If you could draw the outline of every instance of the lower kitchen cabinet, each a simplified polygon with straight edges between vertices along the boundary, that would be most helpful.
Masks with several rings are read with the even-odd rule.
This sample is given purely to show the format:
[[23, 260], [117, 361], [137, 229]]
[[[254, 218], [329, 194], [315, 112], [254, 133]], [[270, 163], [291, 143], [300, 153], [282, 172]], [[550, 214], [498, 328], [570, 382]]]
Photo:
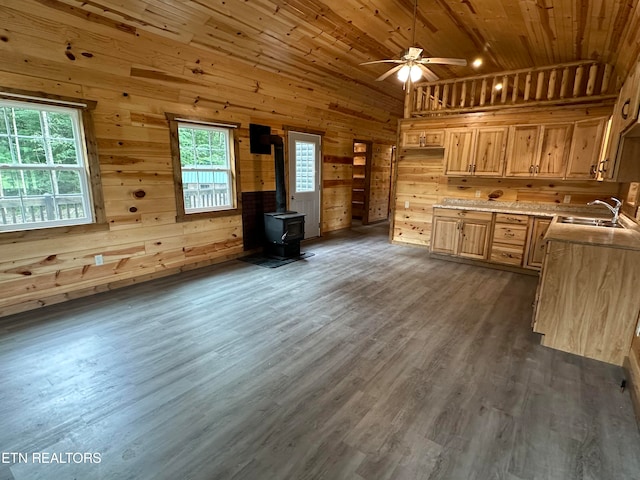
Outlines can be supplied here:
[[530, 226], [526, 250], [527, 254], [524, 266], [527, 268], [539, 270], [542, 266], [545, 250], [545, 246], [544, 237], [551, 222], [550, 218], [533, 217]]
[[493, 213], [464, 210], [442, 209], [436, 208], [434, 211], [431, 246], [432, 252], [448, 254], [473, 259], [486, 259], [488, 255], [488, 247]]
[[522, 266], [522, 264], [527, 236], [528, 215], [519, 215], [496, 213], [495, 223], [493, 230], [490, 262], [515, 266]]
[[543, 335], [542, 345], [621, 366], [629, 351], [640, 309], [640, 296], [637, 292], [637, 287], [640, 283], [640, 251], [607, 246], [582, 244], [563, 241], [551, 240], [547, 244], [536, 302], [533, 326], [534, 331]]

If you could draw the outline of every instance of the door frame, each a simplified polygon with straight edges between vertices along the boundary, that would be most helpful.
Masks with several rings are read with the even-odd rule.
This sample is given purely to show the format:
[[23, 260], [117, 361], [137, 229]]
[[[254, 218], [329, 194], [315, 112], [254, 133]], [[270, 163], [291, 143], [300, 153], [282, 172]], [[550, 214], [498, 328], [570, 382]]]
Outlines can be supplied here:
[[364, 198], [363, 213], [361, 221], [363, 225], [367, 225], [369, 222], [368, 218], [369, 216], [370, 193], [371, 173], [373, 153], [372, 151], [374, 142], [371, 140], [366, 140], [354, 139], [352, 143], [352, 163], [355, 156], [355, 143], [365, 144], [367, 148], [365, 158], [366, 156], [364, 187]]
[[319, 211], [319, 238], [323, 233], [323, 219], [324, 215], [323, 202], [323, 180], [322, 169], [323, 167], [324, 131], [315, 130], [302, 127], [290, 126], [283, 126], [285, 137], [285, 178], [287, 186], [287, 208], [290, 209], [290, 202], [292, 191], [292, 184], [290, 176], [290, 163], [289, 138], [289, 133], [297, 133], [313, 135], [317, 135], [320, 141], [319, 154], [317, 162], [318, 167], [317, 172]]

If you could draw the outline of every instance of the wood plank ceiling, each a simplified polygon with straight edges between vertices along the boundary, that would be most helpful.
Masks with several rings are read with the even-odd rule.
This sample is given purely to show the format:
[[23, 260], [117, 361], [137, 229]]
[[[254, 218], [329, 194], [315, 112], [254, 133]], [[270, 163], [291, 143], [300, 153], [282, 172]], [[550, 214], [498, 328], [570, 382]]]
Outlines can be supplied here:
[[[98, 22], [116, 22], [123, 28], [147, 30], [179, 42], [231, 57], [246, 64], [248, 68], [258, 68], [279, 73], [312, 84], [319, 84], [341, 89], [364, 87], [376, 94], [402, 99], [402, 88], [393, 76], [383, 82], [375, 82], [375, 78], [387, 70], [388, 65], [359, 66], [361, 62], [387, 58], [399, 58], [411, 44], [412, 32], [413, 0], [38, 0], [43, 4]], [[429, 56], [456, 57], [470, 60], [482, 55], [485, 63], [479, 71], [469, 67], [434, 66], [433, 70], [441, 79], [584, 59], [596, 59], [614, 64], [618, 75], [624, 74], [639, 51], [635, 33], [638, 29], [637, 0], [419, 0], [415, 43]]]

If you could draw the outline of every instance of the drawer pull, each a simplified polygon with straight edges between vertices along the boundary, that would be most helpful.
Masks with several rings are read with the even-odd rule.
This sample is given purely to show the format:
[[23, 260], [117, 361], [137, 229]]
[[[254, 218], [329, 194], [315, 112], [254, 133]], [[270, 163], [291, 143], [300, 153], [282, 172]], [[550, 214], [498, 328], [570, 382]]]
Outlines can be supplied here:
[[515, 258], [512, 254], [506, 253], [504, 253], [500, 254], [504, 257], [509, 258]]
[[504, 233], [504, 237], [508, 237], [511, 238], [515, 236], [515, 234], [508, 231]]

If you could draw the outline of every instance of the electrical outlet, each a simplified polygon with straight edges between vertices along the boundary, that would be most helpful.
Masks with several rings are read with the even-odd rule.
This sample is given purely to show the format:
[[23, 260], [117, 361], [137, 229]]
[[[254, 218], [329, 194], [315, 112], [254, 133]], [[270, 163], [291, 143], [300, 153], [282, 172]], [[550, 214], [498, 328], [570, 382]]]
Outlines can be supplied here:
[[405, 209], [408, 209], [410, 206], [410, 202], [407, 200], [404, 205]]
[[564, 195], [563, 203], [567, 204], [571, 202], [571, 195]]
[[481, 190], [476, 190], [475, 193], [475, 197], [478, 198], [481, 196]]
[[99, 266], [104, 264], [104, 262], [103, 255], [101, 254], [94, 256], [95, 261], [95, 265]]

